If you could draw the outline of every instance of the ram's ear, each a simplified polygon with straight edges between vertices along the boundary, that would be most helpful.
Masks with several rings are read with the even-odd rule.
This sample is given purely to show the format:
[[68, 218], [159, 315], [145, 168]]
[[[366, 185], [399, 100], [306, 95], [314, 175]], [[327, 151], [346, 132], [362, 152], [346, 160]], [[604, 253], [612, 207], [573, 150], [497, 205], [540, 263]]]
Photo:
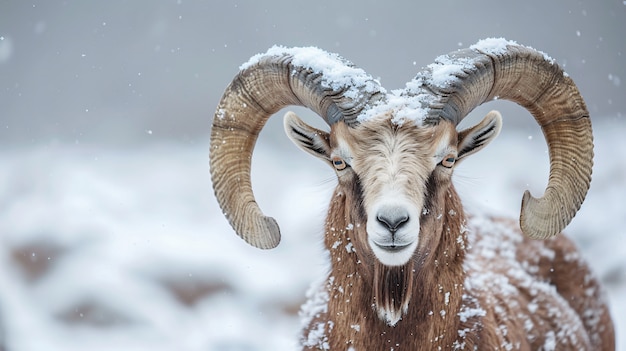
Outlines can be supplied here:
[[290, 111], [285, 114], [284, 121], [284, 127], [287, 135], [298, 147], [314, 156], [326, 161], [330, 161], [330, 148], [329, 133], [315, 128], [307, 124], [303, 121], [293, 112]]
[[502, 118], [499, 112], [494, 110], [489, 112], [481, 122], [474, 126], [464, 130], [458, 133], [458, 155], [457, 160], [461, 160], [465, 157], [474, 153], [480, 150], [497, 137], [501, 129], [502, 123]]

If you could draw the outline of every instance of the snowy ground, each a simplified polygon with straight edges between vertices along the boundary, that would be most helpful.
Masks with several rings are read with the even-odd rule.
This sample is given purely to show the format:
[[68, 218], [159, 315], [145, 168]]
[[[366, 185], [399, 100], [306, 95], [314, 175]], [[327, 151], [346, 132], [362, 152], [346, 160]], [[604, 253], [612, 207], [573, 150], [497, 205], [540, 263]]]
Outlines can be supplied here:
[[[134, 150], [112, 150], [76, 145], [64, 145], [0, 151], [0, 350], [12, 351], [61, 350], [294, 350], [299, 328], [298, 309], [310, 284], [319, 279], [325, 269], [320, 236], [326, 201], [333, 186], [332, 173], [319, 162], [293, 148], [284, 156], [262, 138], [254, 158], [253, 178], [259, 202], [266, 213], [277, 218], [284, 238], [277, 250], [265, 251], [254, 249], [235, 236], [219, 211], [210, 186], [207, 155], [208, 144], [144, 146]], [[606, 120], [595, 124], [596, 148], [594, 179], [587, 200], [567, 231], [578, 243], [607, 288], [618, 331], [618, 350], [626, 350], [626, 177], [624, 125]], [[487, 208], [514, 217], [524, 188], [539, 196], [547, 180], [548, 161], [542, 136], [511, 130], [460, 166], [454, 178], [468, 208]]]

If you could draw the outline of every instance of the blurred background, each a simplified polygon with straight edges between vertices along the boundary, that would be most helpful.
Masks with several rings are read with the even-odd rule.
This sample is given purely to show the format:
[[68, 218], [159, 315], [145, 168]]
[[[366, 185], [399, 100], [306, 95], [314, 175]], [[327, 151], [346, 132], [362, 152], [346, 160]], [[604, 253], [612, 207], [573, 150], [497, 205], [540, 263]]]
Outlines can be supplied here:
[[326, 2], [282, 1], [57, 1], [2, 1], [0, 15], [0, 115], [2, 119], [0, 142], [5, 145], [40, 145], [60, 142], [117, 145], [167, 139], [182, 142], [205, 140], [211, 115], [225, 87], [248, 58], [276, 44], [288, 46], [315, 46], [341, 54], [380, 80], [388, 88], [400, 88], [422, 67], [433, 61], [436, 56], [470, 45], [485, 37], [504, 37], [546, 52], [556, 59], [577, 82], [594, 117], [620, 115], [626, 111], [626, 85], [620, 81], [626, 78], [625, 4], [620, 0], [592, 1], [553, 0], [549, 1], [397, 1], [392, 3], [374, 0]]
[[[595, 127], [596, 153], [594, 180], [587, 201], [568, 230], [582, 248], [607, 288], [622, 340], [626, 337], [626, 304], [617, 297], [626, 295], [626, 206], [626, 168], [623, 164], [626, 103], [626, 2], [621, 0], [443, 1], [186, 1], [116, 0], [108, 1], [0, 1], [0, 350], [173, 350], [293, 350], [298, 339], [298, 310], [309, 284], [321, 278], [325, 269], [320, 237], [325, 206], [334, 182], [331, 170], [292, 147], [283, 133], [281, 117], [272, 117], [261, 135], [253, 162], [253, 182], [263, 211], [279, 219], [284, 237], [279, 249], [260, 253], [235, 236], [218, 209], [208, 178], [208, 139], [212, 115], [222, 93], [244, 61], [274, 45], [317, 46], [347, 58], [379, 80], [388, 89], [400, 88], [437, 56], [470, 45], [485, 37], [501, 37], [542, 50], [555, 59], [577, 83], [588, 105]], [[458, 187], [467, 202], [515, 217], [522, 192], [528, 187], [538, 196], [547, 182], [548, 162], [542, 135], [527, 112], [511, 103], [496, 101], [476, 109], [468, 124], [495, 108], [502, 112], [506, 123], [499, 140], [458, 171]], [[318, 119], [303, 110], [308, 122], [319, 123]]]

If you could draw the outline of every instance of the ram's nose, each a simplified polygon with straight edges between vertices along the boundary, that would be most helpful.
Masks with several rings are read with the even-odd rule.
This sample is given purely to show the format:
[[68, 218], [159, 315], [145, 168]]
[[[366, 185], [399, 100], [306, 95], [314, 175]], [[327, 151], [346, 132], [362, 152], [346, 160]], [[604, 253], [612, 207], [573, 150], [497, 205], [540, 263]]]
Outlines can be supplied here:
[[419, 217], [417, 213], [411, 211], [412, 207], [395, 204], [385, 204], [376, 209], [373, 215], [371, 216], [372, 220], [368, 222], [368, 241], [373, 252], [380, 262], [385, 265], [392, 266], [397, 266], [402, 265], [410, 260], [418, 244], [419, 230]]
[[392, 206], [388, 207], [384, 207], [379, 210], [376, 218], [379, 223], [389, 230], [389, 232], [393, 235], [402, 227], [408, 223], [410, 218], [407, 210], [402, 207], [396, 206]]

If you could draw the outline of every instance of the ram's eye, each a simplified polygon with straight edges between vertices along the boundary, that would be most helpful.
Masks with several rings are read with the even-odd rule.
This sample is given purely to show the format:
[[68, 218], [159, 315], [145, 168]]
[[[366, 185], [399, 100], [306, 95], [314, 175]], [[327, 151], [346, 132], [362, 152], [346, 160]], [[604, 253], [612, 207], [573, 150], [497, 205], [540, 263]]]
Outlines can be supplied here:
[[341, 158], [337, 156], [333, 157], [332, 158], [332, 163], [336, 170], [344, 170], [347, 166], [346, 162]]
[[450, 154], [447, 154], [442, 160], [440, 164], [445, 167], [447, 168], [451, 168], [455, 164], [456, 158], [454, 155]]

